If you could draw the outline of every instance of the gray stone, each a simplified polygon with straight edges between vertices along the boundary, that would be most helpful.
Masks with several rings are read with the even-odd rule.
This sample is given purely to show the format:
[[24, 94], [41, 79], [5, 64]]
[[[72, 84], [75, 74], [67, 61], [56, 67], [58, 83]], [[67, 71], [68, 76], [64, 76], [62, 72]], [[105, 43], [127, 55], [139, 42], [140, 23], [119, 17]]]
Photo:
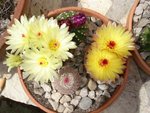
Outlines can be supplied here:
[[136, 28], [134, 29], [136, 34], [139, 34], [141, 32], [142, 28]]
[[142, 18], [139, 22], [137, 26], [138, 27], [143, 27], [150, 23], [150, 20], [145, 18]]
[[67, 95], [65, 95], [60, 99], [60, 103], [63, 103], [71, 101], [71, 97]]
[[61, 104], [60, 104], [57, 110], [59, 113], [62, 113], [65, 109], [65, 107]]
[[72, 113], [74, 109], [73, 106], [70, 105], [69, 107], [65, 108], [64, 112], [62, 113]]
[[52, 93], [51, 97], [54, 101], [59, 102], [59, 101], [62, 96], [63, 95], [58, 92], [54, 93]]
[[50, 85], [44, 84], [41, 85], [41, 86], [44, 90], [46, 92], [50, 92], [52, 90]]
[[148, 6], [148, 3], [144, 3], [143, 6], [144, 11]]
[[109, 98], [111, 97], [110, 93], [106, 90], [104, 90], [103, 94], [101, 94]]
[[3, 78], [10, 79], [12, 76], [12, 74], [3, 74]]
[[73, 106], [77, 106], [81, 98], [80, 96], [76, 96], [75, 98], [71, 100], [70, 104], [75, 105]]
[[54, 110], [58, 110], [57, 109], [59, 105], [60, 104], [50, 99], [48, 99], [48, 100], [52, 106]]
[[103, 84], [105, 83], [99, 80], [96, 82], [99, 84]]
[[143, 13], [143, 18], [149, 18], [150, 16], [150, 5]]
[[34, 93], [41, 96], [44, 94], [44, 90], [41, 88], [36, 88], [35, 90], [34, 88]]
[[140, 3], [144, 3], [146, 1], [144, 0], [140, 0]]
[[90, 90], [94, 90], [98, 87], [97, 86], [96, 82], [91, 79], [90, 79], [88, 83], [88, 87]]
[[86, 85], [88, 81], [86, 77], [81, 77], [81, 83], [80, 87], [82, 88]]
[[96, 98], [95, 97], [95, 92], [94, 91], [90, 91], [88, 95], [88, 97], [90, 97], [92, 99]]
[[135, 22], [137, 22], [141, 19], [141, 15], [135, 15], [133, 18], [134, 23]]
[[104, 90], [108, 89], [108, 86], [105, 84], [99, 84], [98, 87], [99, 89]]
[[34, 81], [32, 82], [34, 89], [41, 88], [40, 84], [37, 82]]
[[77, 95], [81, 94], [80, 93], [80, 90], [78, 90], [74, 93]]
[[143, 10], [143, 5], [141, 4], [136, 8], [135, 13], [137, 15], [138, 15], [142, 14]]
[[86, 88], [82, 88], [80, 92], [80, 96], [82, 97], [86, 97], [88, 94], [88, 89]]
[[90, 108], [92, 104], [92, 100], [88, 97], [83, 97], [80, 102], [79, 105], [79, 106], [81, 109], [86, 110]]

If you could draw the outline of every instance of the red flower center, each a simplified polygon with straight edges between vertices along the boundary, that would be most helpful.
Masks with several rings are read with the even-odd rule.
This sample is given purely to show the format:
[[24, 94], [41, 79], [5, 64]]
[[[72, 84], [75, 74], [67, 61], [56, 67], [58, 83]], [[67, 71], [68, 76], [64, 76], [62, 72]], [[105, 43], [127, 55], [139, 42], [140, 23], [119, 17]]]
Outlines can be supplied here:
[[38, 32], [37, 35], [40, 36], [43, 34], [40, 32]]
[[101, 66], [105, 66], [108, 65], [108, 60], [106, 59], [101, 59], [99, 62], [100, 67]]
[[67, 77], [64, 78], [64, 82], [65, 84], [69, 83], [69, 78]]
[[115, 49], [114, 48], [116, 45], [115, 41], [110, 41], [107, 46], [111, 49]]
[[22, 34], [22, 38], [25, 38], [25, 36], [26, 35]]

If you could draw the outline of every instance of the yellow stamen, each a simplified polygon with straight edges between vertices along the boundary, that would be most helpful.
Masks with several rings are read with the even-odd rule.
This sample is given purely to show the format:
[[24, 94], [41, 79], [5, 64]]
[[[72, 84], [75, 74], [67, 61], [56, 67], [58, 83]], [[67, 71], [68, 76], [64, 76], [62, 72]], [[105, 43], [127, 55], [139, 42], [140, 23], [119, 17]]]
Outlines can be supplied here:
[[49, 44], [49, 48], [52, 50], [56, 51], [60, 46], [60, 44], [57, 40], [53, 39], [55, 40], [51, 40]]
[[44, 67], [46, 67], [48, 64], [47, 59], [42, 57], [43, 58], [39, 58], [38, 60], [38, 64]]

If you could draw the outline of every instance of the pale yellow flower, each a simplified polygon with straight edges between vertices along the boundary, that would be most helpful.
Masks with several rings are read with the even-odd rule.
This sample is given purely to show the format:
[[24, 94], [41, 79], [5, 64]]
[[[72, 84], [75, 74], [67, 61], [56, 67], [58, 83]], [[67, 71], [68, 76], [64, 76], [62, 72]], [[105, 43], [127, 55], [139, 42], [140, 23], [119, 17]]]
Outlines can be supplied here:
[[48, 30], [47, 35], [46, 41], [44, 45], [44, 47], [47, 52], [48, 53], [64, 61], [70, 57], [71, 58], [73, 57], [72, 53], [69, 52], [70, 49], [75, 49], [76, 47], [75, 41], [74, 43], [72, 40], [75, 34], [73, 33], [69, 33], [68, 30], [68, 26], [67, 28], [65, 24], [63, 24], [60, 28], [58, 25], [56, 22], [56, 21], [51, 20], [54, 21], [50, 23], [51, 28]]
[[50, 56], [47, 55], [49, 54], [42, 52], [44, 51], [40, 51], [36, 49], [32, 50], [30, 50], [25, 53], [23, 59], [23, 64], [22, 62], [21, 66], [25, 72], [29, 74], [29, 79], [34, 80], [40, 82], [48, 82], [48, 80], [52, 80], [54, 77], [58, 77], [57, 76], [56, 70], [60, 68], [62, 66], [62, 62], [60, 60]]
[[14, 24], [9, 28], [8, 29], [9, 36], [6, 37], [7, 40], [6, 43], [8, 45], [7, 50], [11, 50], [11, 51], [13, 54], [16, 50], [17, 52], [18, 53], [23, 52], [23, 51], [28, 49], [30, 46], [30, 35], [29, 37], [30, 25], [31, 21], [35, 21], [33, 19], [35, 18], [31, 18], [30, 21], [28, 20], [26, 16], [21, 16], [21, 17], [20, 21], [16, 19], [15, 20]]
[[18, 55], [17, 55], [13, 54], [15, 55], [7, 53], [7, 58], [5, 62], [3, 63], [6, 64], [8, 67], [8, 71], [9, 73], [11, 69], [15, 67], [18, 67], [22, 62], [22, 58]]

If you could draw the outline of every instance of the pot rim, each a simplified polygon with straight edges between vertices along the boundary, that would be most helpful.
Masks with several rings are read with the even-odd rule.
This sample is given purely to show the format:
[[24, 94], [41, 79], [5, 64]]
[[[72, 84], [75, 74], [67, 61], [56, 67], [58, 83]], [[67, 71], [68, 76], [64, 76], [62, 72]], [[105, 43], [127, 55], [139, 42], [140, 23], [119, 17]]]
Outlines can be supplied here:
[[[8, 26], [11, 26], [14, 22], [15, 17], [17, 19], [19, 19], [24, 9], [26, 0], [19, 0], [16, 7], [15, 6], [13, 18], [11, 20]], [[0, 35], [0, 48], [3, 46], [6, 40], [4, 37], [8, 35], [7, 30], [7, 29], [1, 34]]]
[[[64, 8], [56, 9], [57, 10], [51, 11], [49, 12], [47, 17], [50, 17], [55, 16], [63, 12], [68, 11], [75, 11], [84, 13], [84, 14], [98, 18], [102, 20], [104, 24], [107, 24], [109, 21], [110, 20], [106, 17], [102, 15], [101, 14], [89, 9], [77, 7], [68, 7]], [[123, 75], [124, 80], [123, 81], [121, 85], [117, 87], [113, 94], [111, 98], [107, 100], [104, 104], [97, 109], [91, 112], [92, 113], [98, 113], [102, 111], [112, 104], [122, 92], [124, 88], [126, 83], [127, 83], [128, 75], [128, 69], [129, 63], [129, 59], [127, 59], [127, 62], [125, 72]], [[36, 100], [34, 98], [31, 94], [29, 90], [27, 88], [24, 82], [22, 75], [21, 69], [18, 66], [18, 70], [17, 68], [18, 72], [19, 78], [25, 92], [34, 104], [47, 113], [56, 113], [56, 112], [52, 110], [47, 108], [42, 105]]]
[[[141, 56], [137, 49], [135, 47], [135, 49], [132, 53], [134, 59], [139, 67], [145, 72], [150, 75], [150, 66], [148, 66]], [[129, 31], [132, 31], [133, 18], [136, 8], [138, 5], [140, 1], [141, 0], [135, 0], [131, 9], [128, 16], [127, 24], [126, 25]]]

